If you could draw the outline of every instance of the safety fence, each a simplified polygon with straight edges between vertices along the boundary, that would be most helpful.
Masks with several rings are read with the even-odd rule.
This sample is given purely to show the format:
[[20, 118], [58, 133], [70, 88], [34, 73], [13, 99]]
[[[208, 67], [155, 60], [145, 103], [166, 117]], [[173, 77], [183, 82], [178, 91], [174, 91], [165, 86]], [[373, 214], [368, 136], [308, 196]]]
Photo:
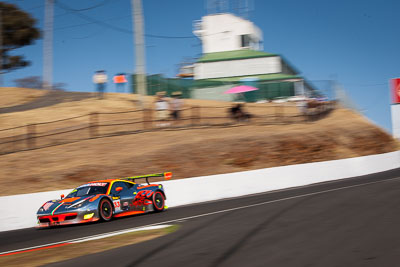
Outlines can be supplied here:
[[239, 115], [231, 113], [233, 104], [222, 106], [188, 106], [181, 110], [179, 118], [175, 119], [170, 118], [161, 120], [153, 109], [140, 109], [117, 112], [99, 112], [48, 122], [36, 123], [5, 129], [0, 129], [0, 155], [64, 144], [98, 138], [163, 130], [167, 129], [176, 130], [198, 127], [230, 126], [236, 124], [251, 125], [284, 124], [302, 123], [317, 120], [332, 110], [335, 106], [335, 101], [329, 101], [306, 107], [302, 107], [293, 102], [279, 103], [246, 104]]

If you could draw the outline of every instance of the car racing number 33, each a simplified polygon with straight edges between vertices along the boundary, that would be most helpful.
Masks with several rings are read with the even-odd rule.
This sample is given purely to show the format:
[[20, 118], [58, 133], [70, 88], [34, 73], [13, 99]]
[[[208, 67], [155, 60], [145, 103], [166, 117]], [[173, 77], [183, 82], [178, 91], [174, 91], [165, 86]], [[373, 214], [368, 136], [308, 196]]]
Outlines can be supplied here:
[[[61, 199], [48, 201], [43, 204], [37, 212], [38, 226], [43, 227], [98, 221], [99, 220], [108, 221], [114, 218], [137, 214], [141, 214], [151, 212], [161, 212], [166, 208], [165, 203], [166, 197], [163, 185], [149, 183], [149, 178], [163, 177], [167, 180], [171, 179], [172, 172], [161, 173], [114, 179], [109, 179], [89, 182], [78, 187], [73, 190], [65, 197], [62, 194]], [[136, 179], [145, 179], [147, 183], [143, 184], [136, 183]]]

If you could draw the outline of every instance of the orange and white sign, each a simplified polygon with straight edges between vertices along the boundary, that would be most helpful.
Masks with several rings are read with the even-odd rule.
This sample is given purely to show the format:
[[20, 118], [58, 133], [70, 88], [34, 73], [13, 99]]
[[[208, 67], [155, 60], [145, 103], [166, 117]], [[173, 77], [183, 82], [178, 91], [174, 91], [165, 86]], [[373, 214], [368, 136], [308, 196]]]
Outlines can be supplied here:
[[391, 79], [391, 84], [392, 100], [392, 104], [400, 104], [400, 78], [393, 78], [395, 79]]
[[126, 83], [127, 81], [126, 77], [124, 76], [126, 75], [120, 74], [113, 77], [113, 82], [118, 84], [121, 83]]

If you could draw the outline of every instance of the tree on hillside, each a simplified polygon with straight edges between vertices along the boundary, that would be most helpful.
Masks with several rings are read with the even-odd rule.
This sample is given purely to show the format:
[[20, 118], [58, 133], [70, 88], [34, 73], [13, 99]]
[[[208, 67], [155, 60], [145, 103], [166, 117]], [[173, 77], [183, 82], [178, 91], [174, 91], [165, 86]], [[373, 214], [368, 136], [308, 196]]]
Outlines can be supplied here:
[[36, 39], [40, 38], [40, 33], [39, 29], [35, 27], [36, 21], [31, 15], [19, 9], [16, 5], [0, 2], [1, 34], [2, 47], [0, 47], [0, 56], [2, 56], [2, 61], [0, 73], [6, 73], [16, 69], [28, 66], [31, 63], [25, 59], [23, 55], [11, 55], [12, 51], [21, 47], [32, 44]]
[[17, 87], [26, 88], [33, 88], [38, 89], [42, 87], [42, 81], [40, 76], [31, 76], [29, 77], [15, 79], [14, 82], [15, 83]]
[[[26, 88], [28, 88], [41, 89], [43, 84], [42, 80], [40, 76], [28, 76], [30, 77], [21, 78], [13, 80], [17, 87]], [[66, 90], [64, 89], [67, 84], [63, 83], [54, 83], [52, 87], [53, 90]]]

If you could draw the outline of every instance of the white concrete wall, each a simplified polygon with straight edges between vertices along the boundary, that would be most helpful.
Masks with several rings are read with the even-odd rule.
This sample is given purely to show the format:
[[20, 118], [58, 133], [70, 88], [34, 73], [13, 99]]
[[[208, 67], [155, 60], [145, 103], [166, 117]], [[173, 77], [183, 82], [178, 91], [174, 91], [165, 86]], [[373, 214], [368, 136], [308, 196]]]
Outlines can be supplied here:
[[46, 192], [29, 194], [24, 194], [0, 197], [0, 210], [2, 217], [0, 220], [0, 231], [5, 231], [24, 228], [33, 227], [37, 224], [36, 214], [37, 210], [47, 201], [55, 199], [60, 199], [61, 194], [66, 195], [73, 190], [67, 189], [63, 190], [51, 191]]
[[194, 29], [193, 33], [201, 39], [202, 43], [203, 53], [209, 53], [227, 51], [242, 49], [240, 35], [250, 35], [255, 42], [249, 48], [256, 50], [262, 50], [262, 31], [252, 23], [252, 22], [236, 16], [232, 14], [225, 13], [223, 14], [215, 14], [202, 17], [202, 22], [194, 23], [200, 28]]
[[[241, 172], [192, 178], [162, 182], [165, 188], [167, 196], [167, 205], [171, 207], [245, 195], [293, 187], [369, 174], [388, 170], [400, 167], [400, 151], [390, 153], [354, 158], [323, 162], [294, 165]], [[4, 231], [23, 228], [32, 227], [36, 225], [36, 212], [43, 203], [49, 200], [59, 198], [61, 193], [65, 194], [70, 193], [71, 189], [48, 192], [0, 197], [0, 213], [2, 217], [0, 221], [0, 231]]]
[[256, 170], [200, 177], [163, 182], [167, 194], [169, 206], [176, 206], [239, 196], [301, 186], [340, 179], [353, 177], [395, 169], [400, 167], [400, 151], [376, 155], [354, 158], [322, 162], [311, 163], [278, 167]]
[[253, 58], [248, 59], [234, 60], [220, 61], [214, 62], [196, 63], [194, 69], [195, 79], [207, 79], [238, 76], [255, 75], [262, 74], [279, 73], [282, 71], [282, 67], [281, 60], [279, 56], [275, 56], [271, 57]]

